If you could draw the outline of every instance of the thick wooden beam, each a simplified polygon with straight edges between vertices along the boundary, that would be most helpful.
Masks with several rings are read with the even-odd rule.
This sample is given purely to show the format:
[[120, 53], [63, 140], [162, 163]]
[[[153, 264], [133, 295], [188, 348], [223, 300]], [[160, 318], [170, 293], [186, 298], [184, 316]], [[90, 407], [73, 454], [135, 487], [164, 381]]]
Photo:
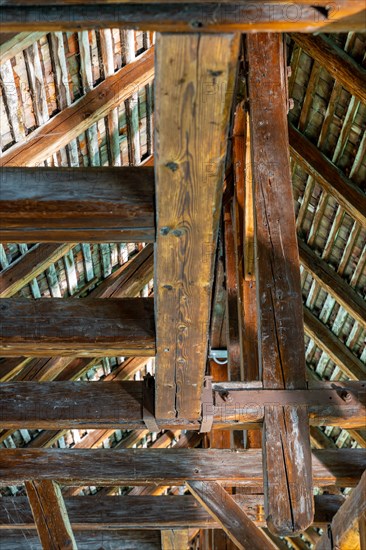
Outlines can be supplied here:
[[41, 482], [35, 481], [27, 481], [25, 485], [36, 528], [44, 550], [78, 550], [60, 488], [56, 483], [50, 480], [46, 480]]
[[366, 222], [366, 201], [365, 194], [348, 178], [307, 138], [292, 125], [290, 123], [289, 128], [290, 151], [293, 159], [297, 163], [316, 181], [322, 186], [325, 191], [335, 198], [340, 205], [355, 221], [359, 222], [361, 226], [365, 226]]
[[303, 312], [304, 314], [304, 325], [305, 333], [315, 342], [318, 347], [324, 351], [337, 366], [349, 377], [354, 380], [366, 379], [366, 367], [362, 361], [352, 353], [350, 349], [325, 325], [307, 308], [304, 306]]
[[[355, 60], [334, 42], [331, 37], [322, 34], [318, 35], [307, 35], [302, 33], [300, 34], [293, 34], [292, 37], [299, 46], [310, 56], [316, 61], [337, 81], [348, 91], [362, 102], [366, 103], [366, 70]], [[365, 28], [365, 18], [363, 23]]]
[[[153, 79], [154, 71], [154, 50], [151, 48], [136, 58], [136, 60], [125, 66], [98, 85], [71, 106], [66, 108], [28, 136], [25, 142], [12, 147], [1, 156], [0, 166], [35, 166], [42, 163], [51, 155], [68, 144], [96, 122], [101, 119], [131, 96], [135, 92], [142, 88]], [[99, 13], [105, 8], [99, 8]]]
[[188, 529], [166, 529], [161, 531], [161, 550], [189, 550], [189, 536]]
[[30, 249], [27, 253], [21, 256], [7, 268], [0, 272], [0, 298], [9, 298], [15, 294], [36, 277], [45, 271], [48, 267], [66, 254], [74, 246], [71, 242], [66, 244], [54, 243], [52, 244], [38, 244]]
[[[262, 450], [173, 449], [18, 449], [1, 449], [0, 474], [0, 485], [16, 485], [32, 479], [40, 480], [51, 479], [67, 485], [166, 485], [182, 485], [188, 480], [217, 481], [229, 486], [254, 486], [258, 489], [263, 488]], [[366, 467], [366, 449], [349, 449], [323, 450], [313, 450], [313, 471], [314, 485], [327, 486], [335, 484], [342, 487], [353, 487], [357, 485]]]
[[158, 418], [172, 418], [179, 416], [196, 420], [201, 415], [201, 395], [206, 364], [213, 270], [224, 178], [224, 165], [226, 154], [226, 141], [239, 52], [239, 35], [184, 35], [162, 34], [157, 36], [156, 45], [155, 121], [156, 143], [155, 161], [157, 233], [155, 285], [157, 331], [156, 412]]
[[[104, 497], [94, 496], [69, 497], [65, 498], [66, 507], [72, 528], [75, 533], [82, 530], [101, 531], [108, 529], [138, 529], [145, 530], [154, 528], [159, 529], [178, 529], [186, 526], [201, 528], [219, 528], [220, 524], [190, 495], [176, 497], [168, 496], [162, 496], [158, 498], [151, 496], [142, 496]], [[0, 501], [0, 532], [3, 537], [8, 529], [20, 530], [26, 529], [32, 530], [36, 528], [28, 501], [25, 497], [2, 497]], [[315, 526], [324, 528], [329, 523], [344, 501], [344, 497], [340, 495], [322, 495], [315, 497]], [[232, 496], [237, 505], [243, 510], [256, 525], [262, 527], [266, 525], [261, 510], [264, 503], [264, 498], [262, 494], [247, 495], [241, 494]]]
[[366, 328], [366, 304], [362, 297], [333, 269], [322, 259], [303, 241], [298, 239], [300, 258], [301, 263], [305, 268], [320, 285], [325, 290], [332, 295], [349, 314], [359, 323]]
[[1, 40], [0, 47], [0, 64], [2, 64], [14, 57], [33, 44], [39, 40], [44, 36], [45, 32], [23, 32], [8, 35], [5, 41]]
[[142, 242], [154, 241], [155, 236], [154, 205], [154, 176], [153, 169], [149, 167], [59, 168], [43, 168], [3, 168], [1, 172], [0, 217], [0, 240], [4, 242]]
[[341, 550], [358, 550], [360, 547], [360, 534], [358, 524], [359, 520], [366, 511], [366, 472], [365, 470], [358, 485], [347, 498], [334, 517], [330, 525], [330, 529], [324, 532], [316, 547], [317, 550], [331, 550], [334, 548]]
[[[123, 368], [120, 375], [109, 375], [104, 383], [76, 382], [40, 382], [28, 381], [5, 382], [0, 385], [0, 424], [4, 429], [64, 429], [68, 428], [91, 429], [140, 429], [144, 427], [143, 412], [143, 381], [123, 381]], [[264, 408], [268, 406], [288, 407], [295, 403], [308, 407], [311, 425], [333, 425], [356, 428], [363, 426], [366, 413], [366, 397], [365, 382], [324, 382], [305, 390], [278, 390], [254, 389], [230, 390], [230, 384], [219, 384], [219, 389], [214, 392], [214, 428], [236, 429], [239, 424], [262, 424], [264, 416]], [[200, 423], [178, 418], [158, 420], [159, 429], [197, 429]]]
[[270, 32], [315, 32], [321, 30], [325, 32], [346, 32], [352, 30], [364, 31], [364, 3], [359, 0], [340, 0], [333, 6], [323, 0], [312, 6], [308, 0], [288, 5], [282, 0], [275, 1], [271, 0], [264, 5], [261, 0], [234, 2], [196, 1], [176, 2], [154, 1], [137, 2], [143, 5], [143, 9], [133, 1], [114, 1], [103, 5], [96, 3], [79, 2], [75, 5], [69, 1], [59, 2], [50, 10], [44, 8], [45, 2], [24, 2], [5, 0], [3, 7], [3, 32], [35, 29], [49, 31], [91, 29], [99, 27], [110, 28], [123, 28], [150, 31], [173, 32], [194, 32], [198, 30], [204, 32], [251, 32], [255, 31]]
[[229, 537], [239, 549], [243, 550], [251, 548], [254, 550], [266, 550], [275, 549], [276, 547], [267, 537], [263, 531], [257, 527], [244, 511], [218, 482], [187, 481], [187, 486], [196, 499], [219, 524]]
[[[282, 34], [254, 34], [247, 36], [247, 50], [252, 156], [256, 226], [256, 279], [257, 291], [259, 360], [262, 372], [264, 388], [306, 388], [304, 337], [299, 259], [293, 201], [288, 147], [286, 66]], [[264, 467], [266, 472], [265, 490], [267, 523], [269, 528], [275, 535], [286, 536], [304, 531], [313, 521], [313, 499], [308, 412], [306, 407], [293, 405], [289, 407], [273, 406], [265, 407], [263, 434]]]
[[21, 355], [34, 357], [67, 356], [71, 355], [85, 357], [128, 356], [132, 355], [151, 356], [155, 355], [155, 345], [153, 300], [148, 298], [128, 298], [103, 300], [86, 298], [81, 301], [72, 299], [49, 299], [33, 301], [14, 299], [2, 299], [0, 303], [2, 318], [0, 340], [0, 355], [5, 356]]

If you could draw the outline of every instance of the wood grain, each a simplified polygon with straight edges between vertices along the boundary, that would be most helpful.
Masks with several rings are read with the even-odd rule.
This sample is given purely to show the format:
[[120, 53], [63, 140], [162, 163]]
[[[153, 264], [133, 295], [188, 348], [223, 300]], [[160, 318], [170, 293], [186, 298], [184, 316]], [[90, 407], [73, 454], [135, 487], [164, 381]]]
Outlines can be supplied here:
[[224, 163], [226, 152], [226, 140], [238, 58], [239, 37], [234, 35], [221, 35], [213, 36], [160, 34], [156, 41], [156, 72], [155, 157], [157, 230], [155, 290], [157, 328], [156, 413], [159, 418], [183, 417], [196, 420], [201, 414], [201, 394], [207, 358], [207, 347], [214, 261], [224, 178]]

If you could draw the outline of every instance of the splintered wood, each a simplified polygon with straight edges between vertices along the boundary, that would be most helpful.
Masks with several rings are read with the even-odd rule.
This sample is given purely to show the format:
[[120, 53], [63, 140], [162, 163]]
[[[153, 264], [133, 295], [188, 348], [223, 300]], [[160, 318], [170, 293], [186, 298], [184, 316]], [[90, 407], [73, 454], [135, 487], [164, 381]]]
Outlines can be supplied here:
[[207, 348], [214, 261], [224, 177], [224, 166], [230, 109], [232, 101], [238, 55], [239, 37], [234, 35], [166, 35], [156, 36], [156, 187], [157, 231], [155, 288], [157, 329], [156, 414], [158, 418], [183, 417], [196, 420], [201, 414], [201, 395], [207, 358]]

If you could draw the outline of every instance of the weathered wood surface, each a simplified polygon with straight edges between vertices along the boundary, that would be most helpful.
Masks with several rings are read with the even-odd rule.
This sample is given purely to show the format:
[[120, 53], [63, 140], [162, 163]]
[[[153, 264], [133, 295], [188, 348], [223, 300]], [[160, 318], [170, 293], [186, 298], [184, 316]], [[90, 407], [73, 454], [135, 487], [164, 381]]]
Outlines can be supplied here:
[[[52, 449], [2, 449], [0, 457], [0, 485], [16, 485], [25, 481], [35, 479], [40, 480], [49, 479], [72, 485], [148, 485], [154, 484], [173, 485], [182, 485], [188, 480], [217, 481], [229, 486], [244, 485], [262, 488], [263, 480], [262, 450], [175, 449], [170, 449]], [[314, 485], [327, 486], [335, 484], [342, 487], [353, 487], [357, 484], [366, 468], [366, 449], [337, 449], [335, 450], [313, 450], [313, 471]]]
[[103, 300], [86, 298], [81, 300], [69, 299], [25, 300], [13, 299], [2, 299], [0, 303], [1, 317], [0, 352], [1, 356], [12, 356], [16, 355], [40, 357], [77, 355], [81, 357], [114, 356], [129, 356], [133, 355], [150, 356], [155, 355], [155, 342], [153, 300], [148, 298], [128, 298]]
[[145, 167], [61, 168], [3, 168], [1, 172], [0, 189], [0, 239], [5, 242], [146, 242], [155, 240], [155, 229], [153, 197], [154, 193], [154, 175], [152, 167]]
[[317, 282], [321, 285], [324, 290], [333, 295], [340, 304], [355, 320], [366, 328], [366, 304], [362, 297], [333, 269], [320, 257], [303, 241], [298, 239], [300, 258], [301, 263]]
[[38, 244], [30, 249], [27, 253], [19, 257], [16, 261], [0, 272], [0, 298], [8, 298], [16, 294], [22, 288], [36, 277], [45, 271], [48, 267], [66, 254], [73, 247], [73, 243], [64, 244]]
[[269, 2], [262, 4], [258, 1], [227, 2], [178, 2], [144, 2], [143, 10], [132, 2], [109, 2], [103, 5], [93, 2], [81, 2], [76, 5], [72, 2], [59, 2], [50, 9], [44, 6], [44, 1], [37, 7], [34, 3], [5, 0], [3, 7], [3, 31], [36, 30], [54, 31], [59, 30], [73, 30], [116, 27], [149, 31], [176, 32], [215, 32], [252, 31], [273, 32], [315, 32], [321, 30], [325, 32], [346, 32], [352, 30], [364, 30], [364, 3], [360, 0], [342, 0], [334, 6], [320, 2], [315, 6], [304, 0], [299, 4], [284, 5], [283, 0]]
[[28, 481], [25, 485], [27, 494], [37, 531], [44, 550], [77, 550], [76, 542], [72, 530], [63, 498], [60, 488], [54, 481], [46, 480], [41, 482], [35, 481]]
[[[0, 423], [3, 428], [12, 429], [25, 428], [29, 429], [102, 428], [136, 429], [144, 427], [142, 414], [143, 398], [143, 381], [118, 381], [124, 379], [124, 368], [117, 376], [109, 375], [106, 382], [52, 382], [44, 381], [40, 383], [32, 381], [5, 382], [0, 385]], [[311, 424], [316, 425], [333, 425], [356, 428], [364, 425], [366, 414], [366, 382], [328, 382], [308, 390], [268, 390], [258, 389], [231, 391], [227, 400], [225, 385], [214, 393], [214, 429], [225, 428], [235, 429], [241, 424], [262, 424], [264, 416], [264, 408], [279, 406], [289, 410], [295, 404], [302, 404], [308, 407]], [[185, 429], [189, 428], [196, 429], [200, 423], [178, 418], [158, 420], [158, 425], [161, 429], [178, 428]]]
[[316, 181], [322, 186], [325, 191], [335, 198], [340, 205], [352, 218], [363, 226], [366, 224], [366, 198], [364, 193], [348, 178], [343, 174], [341, 170], [332, 163], [313, 143], [291, 124], [289, 124], [289, 132], [290, 150], [292, 158]]
[[161, 550], [186, 550], [190, 547], [189, 544], [189, 534], [188, 529], [170, 529], [161, 531]]
[[[301, 34], [293, 34], [292, 37], [295, 41], [304, 51], [321, 65], [337, 81], [348, 91], [362, 102], [366, 103], [366, 70], [354, 59], [350, 55], [337, 45], [333, 39], [322, 34], [313, 36]], [[363, 25], [365, 26], [365, 17]]]
[[[256, 273], [258, 320], [258, 335], [259, 359], [265, 388], [306, 388], [304, 338], [299, 258], [297, 242], [288, 146], [286, 66], [282, 34], [259, 34], [247, 35], [246, 48], [249, 71], [248, 78], [253, 179], [256, 226]], [[273, 533], [280, 536], [293, 535], [306, 529], [313, 521], [313, 498], [308, 413], [306, 407], [298, 406], [286, 407], [270, 406], [265, 408], [263, 432], [264, 467], [266, 474], [265, 490], [267, 523]]]
[[358, 485], [346, 499], [344, 503], [336, 513], [330, 525], [330, 531], [325, 531], [322, 536], [316, 547], [317, 550], [331, 550], [334, 548], [339, 548], [339, 550], [359, 550], [360, 546], [360, 535], [358, 521], [366, 511], [366, 472], [365, 470]]
[[33, 44], [39, 40], [44, 36], [44, 32], [31, 32], [33, 33], [23, 32], [25, 33], [14, 34], [10, 34], [5, 41], [1, 40], [0, 47], [0, 64], [2, 64], [14, 57]]
[[[25, 142], [13, 147], [3, 154], [0, 160], [0, 166], [34, 166], [41, 163], [58, 150], [68, 144], [96, 122], [101, 119], [135, 92], [142, 88], [152, 80], [154, 75], [154, 49], [152, 48], [139, 56], [131, 63], [123, 67], [112, 76], [102, 82], [69, 107], [64, 109], [41, 127], [30, 133]], [[104, 8], [98, 8], [99, 15]]]
[[196, 499], [219, 524], [229, 537], [239, 549], [243, 550], [251, 548], [254, 550], [266, 550], [275, 549], [276, 547], [267, 537], [263, 531], [257, 527], [244, 511], [219, 483], [215, 482], [187, 481], [187, 486]]
[[[142, 496], [104, 497], [94, 495], [70, 497], [65, 498], [66, 509], [74, 532], [82, 530], [129, 529], [138, 529], [145, 530], [153, 528], [161, 529], [165, 528], [198, 527], [203, 529], [208, 528], [219, 528], [220, 524], [199, 504], [194, 497], [187, 495], [177, 497], [167, 496], [154, 497], [150, 496]], [[35, 525], [27, 497], [2, 497], [0, 501], [0, 531], [5, 538], [7, 530], [34, 530]], [[322, 495], [315, 497], [315, 515], [314, 524], [319, 527], [326, 527], [345, 500], [342, 495]], [[261, 509], [264, 504], [264, 496], [260, 494], [232, 495], [234, 500], [256, 525], [262, 527], [266, 525]]]
[[201, 394], [207, 358], [207, 347], [213, 271], [224, 177], [224, 166], [230, 110], [233, 95], [239, 50], [239, 37], [235, 35], [215, 35], [211, 36], [160, 34], [156, 41], [155, 124], [155, 140], [156, 210], [157, 222], [156, 267], [154, 291], [157, 324], [156, 413], [159, 418], [183, 417], [196, 420], [201, 414]]

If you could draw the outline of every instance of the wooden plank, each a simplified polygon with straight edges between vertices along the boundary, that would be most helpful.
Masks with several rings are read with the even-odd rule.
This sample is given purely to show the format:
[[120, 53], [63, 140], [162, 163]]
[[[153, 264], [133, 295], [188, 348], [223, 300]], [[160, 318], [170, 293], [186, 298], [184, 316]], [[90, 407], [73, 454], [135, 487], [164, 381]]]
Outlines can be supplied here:
[[64, 501], [62, 495], [60, 487], [52, 481], [48, 480], [42, 482], [34, 481], [28, 481], [25, 485], [29, 501], [37, 531], [44, 550], [77, 550], [76, 542], [74, 537]]
[[303, 241], [298, 239], [300, 258], [301, 263], [305, 268], [320, 285], [327, 292], [333, 295], [343, 308], [359, 323], [366, 328], [366, 303], [362, 298], [335, 270], [331, 268], [327, 262], [320, 257]]
[[341, 48], [339, 47], [331, 37], [321, 34], [311, 36], [304, 34], [293, 34], [292, 37], [295, 41], [308, 55], [314, 59], [337, 81], [351, 94], [358, 98], [362, 102], [366, 103], [366, 71], [360, 64]]
[[161, 531], [161, 550], [187, 550], [189, 547], [189, 536], [188, 529], [170, 529]]
[[4, 168], [1, 173], [0, 218], [0, 239], [5, 242], [121, 242], [144, 242], [153, 241], [155, 237], [154, 208], [153, 200], [154, 188], [154, 180], [153, 169], [149, 167], [64, 168]]
[[[68, 485], [181, 485], [188, 480], [217, 481], [229, 486], [255, 486], [260, 493], [263, 486], [262, 450], [171, 449], [2, 449], [0, 467], [0, 485], [16, 485], [32, 479], [44, 480], [49, 479]], [[362, 449], [313, 450], [313, 467], [314, 485], [325, 486], [355, 487], [366, 468], [366, 450]], [[89, 468], [92, 462], [94, 469]]]
[[365, 470], [358, 485], [351, 493], [335, 515], [330, 525], [330, 529], [324, 532], [316, 547], [317, 550], [332, 550], [332, 548], [339, 548], [339, 550], [358, 550], [360, 547], [360, 536], [358, 522], [361, 517], [366, 511], [366, 472]]
[[[97, 497], [93, 496], [87, 496], [65, 497], [65, 504], [74, 533], [82, 530], [101, 531], [108, 529], [163, 529], [167, 528], [178, 529], [187, 526], [201, 528], [219, 528], [220, 524], [190, 495], [176, 497], [168, 496], [153, 497], [149, 496]], [[31, 510], [26, 497], [2, 497], [0, 501], [0, 533], [4, 538], [7, 530], [34, 530], [35, 526]], [[344, 497], [340, 495], [323, 495], [315, 497], [315, 516], [314, 525], [324, 528], [329, 523], [344, 501]], [[231, 495], [237, 505], [245, 512], [256, 525], [262, 527], [266, 525], [261, 510], [264, 504], [264, 496], [260, 494], [249, 495]]]
[[30, 46], [34, 43], [38, 41], [44, 36], [44, 32], [23, 32], [9, 35], [6, 40], [1, 42], [0, 47], [0, 64], [2, 64], [14, 57]]
[[77, 101], [57, 114], [47, 123], [29, 134], [25, 142], [13, 147], [3, 154], [0, 160], [0, 166], [33, 166], [40, 164], [55, 152], [65, 146], [99, 120], [103, 118], [126, 99], [134, 92], [142, 88], [153, 79], [154, 71], [154, 49], [152, 48], [137, 57], [135, 61], [123, 67], [112, 76], [106, 79]]
[[224, 164], [226, 153], [226, 140], [239, 51], [239, 37], [235, 35], [178, 35], [160, 34], [156, 38], [155, 129], [155, 159], [157, 231], [155, 289], [156, 316], [157, 320], [156, 413], [159, 418], [183, 417], [196, 420], [201, 415], [201, 394], [206, 364], [213, 270], [224, 178]]
[[0, 340], [0, 352], [2, 356], [11, 356], [18, 355], [40, 357], [76, 355], [82, 357], [128, 356], [132, 355], [151, 356], [155, 355], [155, 341], [153, 311], [153, 300], [146, 298], [132, 298], [101, 300], [84, 298], [82, 304], [76, 299], [50, 299], [44, 300], [35, 300], [3, 299], [0, 304], [2, 317]]
[[30, 249], [27, 253], [21, 256], [4, 270], [0, 272], [0, 298], [9, 298], [15, 294], [35, 278], [46, 270], [51, 265], [66, 254], [75, 245], [72, 243], [63, 244], [57, 243], [50, 244], [38, 244]]
[[250, 548], [254, 550], [264, 550], [277, 548], [267, 537], [264, 532], [257, 527], [254, 523], [218, 482], [187, 481], [187, 485], [190, 491], [201, 505], [212, 515], [229, 537], [239, 549], [244, 550]]
[[171, 3], [161, 2], [144, 2], [144, 8], [140, 9], [132, 2], [109, 2], [103, 5], [103, 12], [97, 2], [86, 3], [58, 2], [51, 10], [43, 10], [41, 6], [34, 6], [34, 3], [5, 0], [3, 7], [3, 32], [35, 29], [49, 31], [91, 29], [99, 27], [133, 29], [146, 31], [177, 32], [193, 32], [198, 29], [202, 32], [262, 31], [263, 32], [320, 32], [342, 32], [364, 30], [363, 0], [340, 0], [335, 7], [320, 1], [317, 6], [309, 5], [308, 0], [304, 0], [298, 5], [284, 5], [284, 0], [272, 1], [262, 5], [259, 0], [235, 2], [228, 2], [232, 6], [227, 6], [227, 2], [190, 2], [179, 3], [175, 0]]
[[294, 127], [290, 123], [289, 128], [290, 151], [293, 159], [298, 164], [316, 181], [322, 186], [325, 191], [335, 198], [339, 204], [352, 218], [363, 226], [366, 224], [366, 201], [365, 194], [348, 178], [307, 138]]
[[[248, 76], [252, 162], [256, 227], [256, 273], [258, 320], [258, 348], [264, 388], [304, 388], [306, 384], [303, 318], [299, 259], [296, 234], [295, 214], [292, 206], [293, 202], [287, 134], [287, 77], [282, 34], [259, 34], [247, 35], [246, 48], [249, 71]], [[267, 524], [272, 533], [278, 536], [294, 535], [306, 529], [313, 521], [313, 497], [308, 412], [306, 407], [293, 405], [285, 408], [278, 406], [264, 407], [263, 450], [266, 476], [265, 487]]]

